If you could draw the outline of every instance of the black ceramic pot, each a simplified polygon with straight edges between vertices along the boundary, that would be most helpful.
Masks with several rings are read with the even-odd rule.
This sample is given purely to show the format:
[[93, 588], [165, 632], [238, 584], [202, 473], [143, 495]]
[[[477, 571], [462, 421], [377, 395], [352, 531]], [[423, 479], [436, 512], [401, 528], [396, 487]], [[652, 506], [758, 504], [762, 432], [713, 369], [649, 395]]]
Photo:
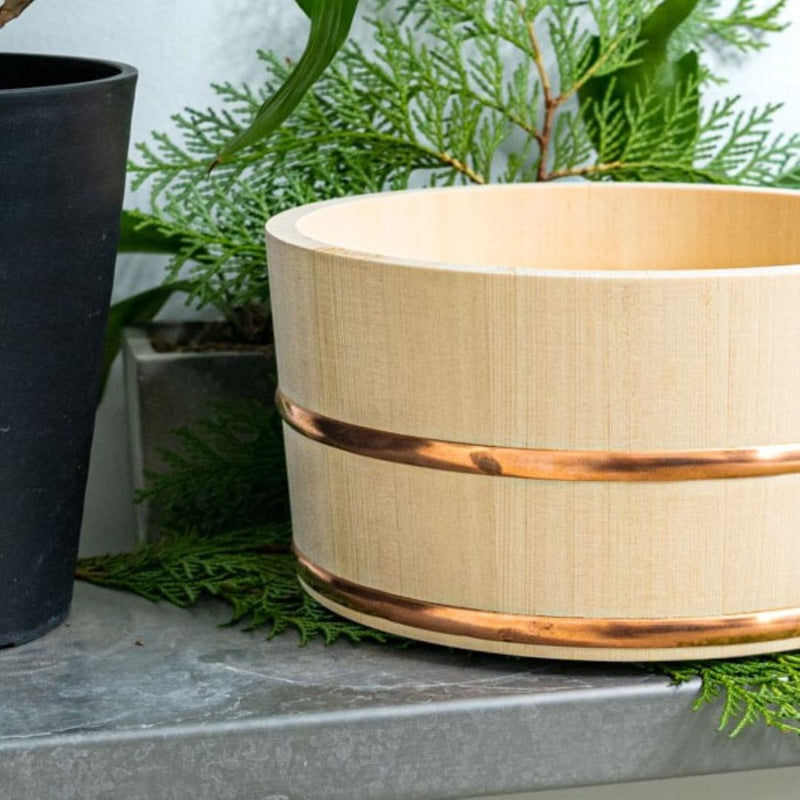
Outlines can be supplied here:
[[37, 637], [61, 622], [69, 611], [95, 411], [99, 392], [100, 359], [114, 267], [136, 72], [121, 64], [71, 58], [0, 54], [0, 646], [18, 644]]

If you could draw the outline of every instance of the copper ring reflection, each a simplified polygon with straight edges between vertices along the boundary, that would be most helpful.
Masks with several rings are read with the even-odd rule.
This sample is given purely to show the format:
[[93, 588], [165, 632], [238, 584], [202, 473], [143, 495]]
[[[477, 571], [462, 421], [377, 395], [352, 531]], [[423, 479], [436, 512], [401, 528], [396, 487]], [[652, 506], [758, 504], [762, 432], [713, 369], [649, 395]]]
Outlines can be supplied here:
[[334, 575], [314, 564], [295, 549], [299, 564], [298, 574], [303, 583], [322, 597], [353, 611], [406, 626], [449, 635], [540, 646], [592, 648], [674, 648], [735, 645], [800, 637], [800, 607], [713, 617], [640, 618], [603, 618], [534, 616], [485, 611], [444, 605], [407, 598], [364, 586]]
[[654, 482], [753, 477], [800, 472], [800, 444], [704, 450], [628, 452], [620, 451], [535, 449], [475, 444], [437, 440], [374, 429], [331, 418], [302, 407], [278, 390], [275, 401], [285, 423], [307, 438], [351, 453], [387, 461], [435, 469], [483, 475], [565, 481], [603, 481]]

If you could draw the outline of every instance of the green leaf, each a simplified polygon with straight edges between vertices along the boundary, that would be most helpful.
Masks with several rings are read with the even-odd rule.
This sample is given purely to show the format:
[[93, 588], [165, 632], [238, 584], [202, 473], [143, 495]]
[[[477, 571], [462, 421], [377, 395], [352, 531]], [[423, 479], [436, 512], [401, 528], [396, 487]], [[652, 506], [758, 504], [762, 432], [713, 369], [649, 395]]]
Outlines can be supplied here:
[[110, 308], [103, 352], [102, 377], [102, 386], [105, 387], [111, 367], [121, 347], [122, 332], [125, 327], [143, 324], [151, 321], [171, 296], [177, 292], [192, 292], [196, 282], [183, 280], [165, 284], [142, 292], [115, 304]]
[[317, 4], [317, 0], [295, 0], [296, 3], [307, 16], [311, 18], [314, 12], [314, 9]]
[[[601, 135], [599, 128], [588, 125], [592, 142], [603, 162], [615, 162], [626, 154], [635, 126], [639, 137], [657, 141], [662, 134], [670, 133], [674, 143], [690, 147], [696, 139], [700, 119], [699, 66], [697, 52], [689, 51], [677, 60], [670, 58], [668, 45], [671, 36], [697, 6], [699, 0], [665, 0], [642, 21], [635, 53], [636, 63], [608, 73], [599, 70], [579, 91], [580, 105], [589, 118], [600, 113], [601, 108], [615, 108], [618, 130], [611, 140]], [[693, 106], [692, 114], [683, 116], [681, 128], [676, 133], [672, 113], [677, 102], [684, 106], [689, 101]], [[589, 45], [591, 63], [596, 63], [600, 57], [601, 45], [599, 37], [594, 37]]]
[[227, 143], [218, 154], [211, 167], [224, 162], [234, 153], [255, 143], [273, 131], [286, 119], [325, 70], [347, 39], [359, 0], [297, 0], [298, 4], [310, 17], [311, 25], [306, 47], [295, 68], [278, 91], [261, 106], [251, 124]]
[[779, 176], [771, 185], [777, 188], [800, 190], [800, 166], [792, 166], [794, 167]]
[[174, 254], [180, 253], [187, 242], [183, 237], [173, 234], [167, 234], [161, 229], [162, 223], [158, 218], [136, 211], [123, 210], [121, 218], [120, 234], [118, 248], [118, 252], [125, 253]]
[[665, 0], [656, 7], [647, 18], [643, 20], [641, 28], [641, 38], [645, 43], [643, 52], [656, 48], [665, 48], [670, 38], [675, 31], [690, 15], [698, 4], [698, 0]]

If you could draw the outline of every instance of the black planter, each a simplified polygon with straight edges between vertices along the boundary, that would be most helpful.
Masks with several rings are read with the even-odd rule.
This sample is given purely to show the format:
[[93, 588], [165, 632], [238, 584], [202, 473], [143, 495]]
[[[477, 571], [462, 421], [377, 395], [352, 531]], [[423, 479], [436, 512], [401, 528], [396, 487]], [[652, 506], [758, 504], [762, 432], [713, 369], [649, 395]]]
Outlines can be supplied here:
[[62, 621], [69, 611], [95, 411], [99, 390], [99, 365], [113, 275], [136, 71], [126, 65], [70, 58], [0, 54], [0, 646], [18, 644], [39, 636]]

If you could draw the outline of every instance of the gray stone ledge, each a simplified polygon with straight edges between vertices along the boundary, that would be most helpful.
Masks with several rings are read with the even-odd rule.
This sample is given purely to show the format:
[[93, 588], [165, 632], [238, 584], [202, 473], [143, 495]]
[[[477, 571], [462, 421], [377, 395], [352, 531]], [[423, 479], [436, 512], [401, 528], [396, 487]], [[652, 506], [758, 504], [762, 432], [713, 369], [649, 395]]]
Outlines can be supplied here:
[[0, 796], [4, 800], [353, 800], [439, 800], [800, 764], [800, 741], [757, 727], [732, 741], [715, 730], [715, 711], [691, 712], [697, 684], [678, 687], [632, 667], [513, 659], [420, 646], [406, 650], [351, 644], [298, 646], [293, 634], [268, 642], [261, 636], [218, 626], [226, 611], [214, 605], [187, 611], [79, 583], [68, 624], [24, 647], [0, 651]]

